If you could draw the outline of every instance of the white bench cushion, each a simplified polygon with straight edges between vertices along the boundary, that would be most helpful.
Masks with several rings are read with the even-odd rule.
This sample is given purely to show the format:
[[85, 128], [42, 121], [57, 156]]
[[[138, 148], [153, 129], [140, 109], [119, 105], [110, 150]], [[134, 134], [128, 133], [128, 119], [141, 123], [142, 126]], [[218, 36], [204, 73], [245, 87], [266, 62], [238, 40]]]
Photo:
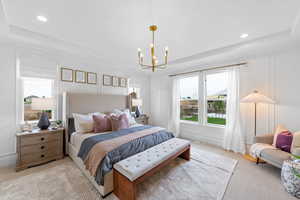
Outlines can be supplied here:
[[177, 138], [173, 138], [150, 148], [144, 151], [127, 158], [115, 164], [114, 168], [129, 179], [129, 180], [133, 181], [146, 173], [158, 165], [189, 145], [190, 143], [189, 141]]

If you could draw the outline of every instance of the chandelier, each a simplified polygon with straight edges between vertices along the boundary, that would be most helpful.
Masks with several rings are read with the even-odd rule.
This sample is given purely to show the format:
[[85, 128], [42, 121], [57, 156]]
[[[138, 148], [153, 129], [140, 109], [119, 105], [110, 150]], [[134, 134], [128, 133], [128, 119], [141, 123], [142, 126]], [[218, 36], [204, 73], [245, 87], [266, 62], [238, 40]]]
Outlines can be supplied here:
[[149, 29], [152, 33], [152, 42], [150, 45], [151, 60], [151, 64], [150, 65], [144, 64], [144, 54], [143, 56], [142, 51], [139, 47], [138, 50], [138, 54], [139, 64], [142, 68], [143, 69], [151, 69], [153, 73], [156, 69], [165, 69], [168, 62], [168, 47], [165, 47], [164, 52], [164, 63], [162, 64], [158, 64], [158, 60], [156, 56], [155, 55], [155, 46], [154, 33], [157, 29], [157, 26], [155, 25], [151, 25], [149, 28]]

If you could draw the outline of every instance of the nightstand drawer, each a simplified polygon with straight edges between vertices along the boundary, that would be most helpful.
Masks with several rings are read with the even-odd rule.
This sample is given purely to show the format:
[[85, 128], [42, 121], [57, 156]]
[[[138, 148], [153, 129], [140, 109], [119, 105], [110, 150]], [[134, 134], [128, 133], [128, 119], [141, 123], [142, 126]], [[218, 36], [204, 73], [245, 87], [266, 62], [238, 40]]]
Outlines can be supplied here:
[[61, 134], [54, 133], [50, 133], [48, 134], [42, 134], [27, 136], [26, 137], [22, 137], [20, 141], [21, 142], [21, 146], [32, 145], [36, 144], [47, 143], [51, 141], [59, 140], [59, 136], [60, 138]]
[[60, 145], [62, 145], [58, 142], [54, 141], [53, 142], [37, 144], [33, 145], [29, 145], [21, 147], [21, 156], [24, 155], [28, 154], [37, 153], [48, 151], [55, 151], [56, 149], [60, 149]]
[[21, 156], [20, 163], [22, 165], [26, 164], [30, 164], [34, 163], [43, 162], [47, 160], [55, 159], [60, 153], [60, 149], [53, 149], [52, 151], [48, 151], [44, 152], [29, 154]]

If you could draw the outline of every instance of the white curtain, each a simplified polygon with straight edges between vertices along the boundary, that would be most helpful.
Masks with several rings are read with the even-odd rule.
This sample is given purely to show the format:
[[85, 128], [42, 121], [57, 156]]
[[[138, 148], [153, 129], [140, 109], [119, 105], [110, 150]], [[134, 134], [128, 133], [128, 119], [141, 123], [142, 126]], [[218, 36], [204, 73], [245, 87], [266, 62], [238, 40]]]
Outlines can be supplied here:
[[241, 126], [240, 103], [240, 81], [239, 68], [234, 68], [229, 70], [227, 73], [228, 83], [227, 101], [226, 118], [226, 124], [224, 137], [223, 141], [223, 145], [224, 149], [234, 151], [234, 152], [245, 153], [245, 142], [244, 137]]
[[180, 134], [180, 80], [178, 77], [174, 77], [170, 79], [171, 83], [171, 89], [172, 87], [171, 94], [171, 103], [170, 108], [168, 125], [168, 129], [173, 132], [173, 133], [177, 138]]

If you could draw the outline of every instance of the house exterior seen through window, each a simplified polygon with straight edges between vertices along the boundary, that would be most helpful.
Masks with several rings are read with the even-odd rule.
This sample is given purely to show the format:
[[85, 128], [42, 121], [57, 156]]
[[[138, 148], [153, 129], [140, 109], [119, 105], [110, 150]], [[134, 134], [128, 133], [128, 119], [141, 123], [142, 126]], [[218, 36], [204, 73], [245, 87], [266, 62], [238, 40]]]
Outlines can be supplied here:
[[227, 89], [227, 79], [226, 72], [223, 72], [219, 73], [215, 73], [206, 75], [206, 107], [206, 119], [208, 124], [223, 125], [227, 124], [226, 123], [226, 111]]
[[188, 77], [180, 79], [180, 119], [183, 120], [189, 121], [198, 122], [199, 118], [198, 111], [198, 106], [199, 108], [198, 101], [199, 97], [198, 94], [198, 87], [199, 77], [197, 76], [191, 76], [193, 77]]
[[200, 73], [196, 75], [188, 77], [184, 77], [180, 79], [180, 120], [200, 123], [204, 125], [209, 124], [215, 125], [222, 126], [226, 125], [226, 117], [227, 95], [227, 71], [218, 71], [220, 72], [208, 73]]
[[[22, 78], [23, 88], [23, 99], [24, 103], [23, 110], [23, 121], [35, 121], [39, 120], [41, 113], [42, 115], [42, 110], [37, 110], [33, 108], [32, 103], [34, 99], [43, 98], [49, 98], [53, 97], [53, 92], [54, 80], [50, 79], [33, 78], [29, 77], [24, 77]], [[54, 115], [53, 110], [43, 110], [48, 114], [49, 118], [49, 119], [53, 119]]]

